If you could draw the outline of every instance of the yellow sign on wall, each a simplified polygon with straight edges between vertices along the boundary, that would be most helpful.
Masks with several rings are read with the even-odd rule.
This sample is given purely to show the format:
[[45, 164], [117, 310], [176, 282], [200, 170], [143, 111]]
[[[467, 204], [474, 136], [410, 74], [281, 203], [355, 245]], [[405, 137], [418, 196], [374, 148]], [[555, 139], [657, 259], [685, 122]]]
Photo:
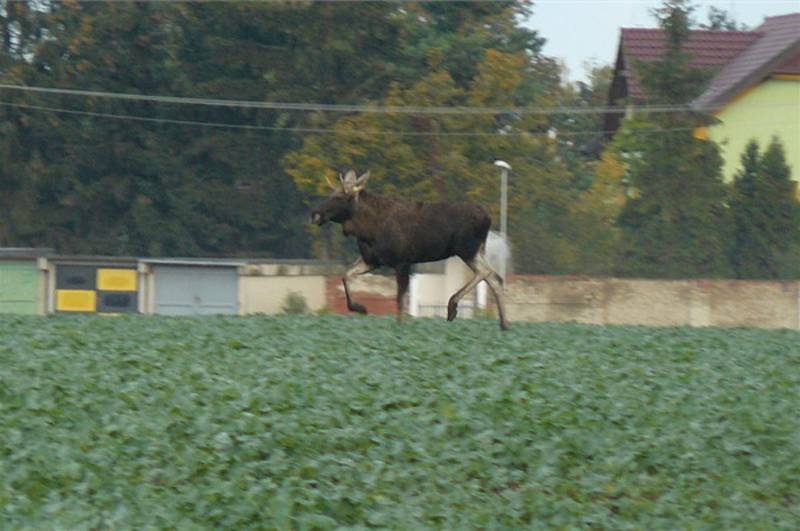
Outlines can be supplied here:
[[60, 311], [87, 312], [92, 312], [96, 311], [96, 292], [92, 290], [68, 290], [60, 289], [56, 291], [56, 310]]
[[130, 269], [105, 269], [101, 268], [97, 270], [97, 289], [103, 291], [137, 291], [137, 274], [136, 270]]

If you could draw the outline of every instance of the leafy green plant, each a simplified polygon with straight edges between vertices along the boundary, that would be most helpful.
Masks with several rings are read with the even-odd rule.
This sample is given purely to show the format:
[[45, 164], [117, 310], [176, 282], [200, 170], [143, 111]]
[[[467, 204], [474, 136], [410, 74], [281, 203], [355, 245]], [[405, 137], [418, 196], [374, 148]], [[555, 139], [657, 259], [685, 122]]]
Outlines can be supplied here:
[[550, 528], [717, 529], [794, 528], [800, 508], [800, 469], [797, 413], [800, 409], [800, 336], [798, 332], [593, 326], [517, 323], [504, 335], [492, 321], [415, 319], [399, 328], [391, 317], [313, 316], [168, 318], [137, 316], [103, 319], [82, 316], [0, 317], [0, 529], [159, 528], [320, 529], [381, 527], [399, 529]]

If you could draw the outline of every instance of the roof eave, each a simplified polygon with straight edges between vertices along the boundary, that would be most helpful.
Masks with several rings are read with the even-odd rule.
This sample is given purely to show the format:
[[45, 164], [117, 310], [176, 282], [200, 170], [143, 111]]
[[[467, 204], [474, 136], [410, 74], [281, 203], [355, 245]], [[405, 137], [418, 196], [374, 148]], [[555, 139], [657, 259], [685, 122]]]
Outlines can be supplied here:
[[765, 63], [751, 74], [733, 85], [728, 89], [707, 102], [702, 101], [708, 91], [697, 98], [690, 105], [693, 110], [701, 112], [708, 112], [712, 113], [717, 112], [737, 96], [749, 88], [757, 84], [770, 75], [771, 71], [783, 62], [787, 60], [794, 54], [800, 52], [800, 39], [799, 39]]

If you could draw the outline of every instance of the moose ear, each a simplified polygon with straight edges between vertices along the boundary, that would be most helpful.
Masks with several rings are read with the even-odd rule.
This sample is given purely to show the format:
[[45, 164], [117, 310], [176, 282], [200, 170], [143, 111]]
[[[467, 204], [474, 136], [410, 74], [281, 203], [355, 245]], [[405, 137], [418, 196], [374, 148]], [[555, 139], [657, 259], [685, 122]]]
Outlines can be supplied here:
[[355, 182], [353, 189], [356, 194], [365, 189], [367, 180], [369, 179], [370, 173], [369, 171], [359, 177]]

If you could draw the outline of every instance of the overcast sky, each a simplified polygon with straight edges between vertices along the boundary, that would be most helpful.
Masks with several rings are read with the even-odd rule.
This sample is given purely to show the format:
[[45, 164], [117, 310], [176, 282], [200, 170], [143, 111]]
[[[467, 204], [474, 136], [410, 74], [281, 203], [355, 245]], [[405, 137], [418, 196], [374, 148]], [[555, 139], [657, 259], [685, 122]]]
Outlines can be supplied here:
[[[663, 4], [657, 0], [536, 0], [533, 15], [526, 25], [537, 30], [547, 41], [544, 50], [546, 55], [563, 59], [569, 70], [569, 80], [585, 79], [583, 64], [589, 60], [601, 64], [610, 64], [614, 61], [621, 27], [657, 27], [651, 11]], [[698, 8], [693, 15], [700, 22], [707, 21], [708, 7], [712, 5], [726, 10], [739, 22], [754, 28], [760, 24], [766, 16], [780, 15], [800, 11], [800, 0], [719, 0], [715, 1], [694, 1]]]

